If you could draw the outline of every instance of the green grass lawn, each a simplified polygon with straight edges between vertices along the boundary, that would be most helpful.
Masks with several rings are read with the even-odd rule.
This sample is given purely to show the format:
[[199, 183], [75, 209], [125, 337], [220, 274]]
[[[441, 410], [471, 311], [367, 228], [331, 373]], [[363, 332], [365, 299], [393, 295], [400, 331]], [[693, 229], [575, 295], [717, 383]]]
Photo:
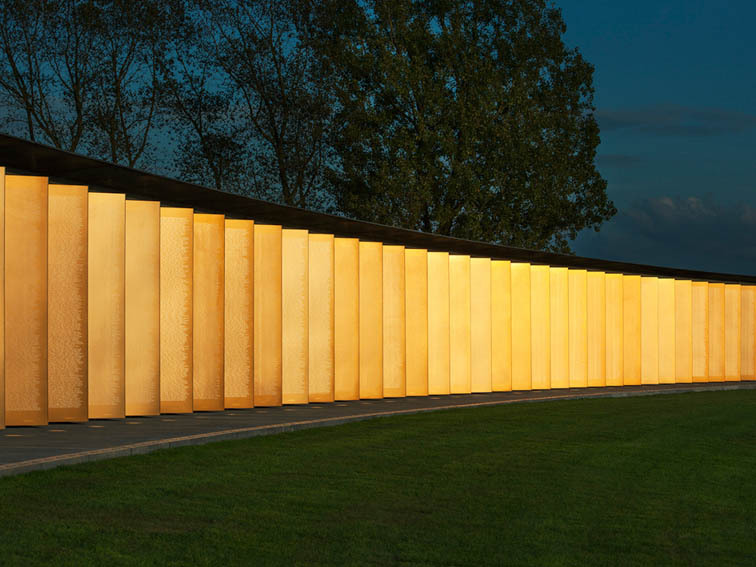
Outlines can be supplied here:
[[732, 391], [617, 399], [562, 401], [436, 412], [180, 449], [0, 479], [0, 565], [60, 564], [245, 565], [271, 564], [572, 565], [752, 565], [756, 563], [756, 391]]

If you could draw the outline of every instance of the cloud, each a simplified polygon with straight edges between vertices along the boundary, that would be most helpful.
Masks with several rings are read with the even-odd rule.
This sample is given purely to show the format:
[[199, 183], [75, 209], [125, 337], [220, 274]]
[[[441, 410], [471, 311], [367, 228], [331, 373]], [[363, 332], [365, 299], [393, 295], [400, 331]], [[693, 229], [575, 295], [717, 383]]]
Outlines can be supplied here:
[[602, 131], [632, 130], [659, 136], [690, 136], [701, 137], [744, 132], [756, 128], [756, 115], [718, 108], [692, 107], [668, 104], [670, 105], [657, 105], [633, 109], [600, 110], [595, 113]]
[[582, 233], [572, 246], [577, 254], [592, 257], [681, 268], [752, 275], [756, 275], [756, 207], [745, 203], [729, 205], [718, 204], [711, 196], [701, 198], [696, 196], [681, 197], [664, 196], [640, 200], [620, 210], [616, 217], [606, 224], [599, 233]]

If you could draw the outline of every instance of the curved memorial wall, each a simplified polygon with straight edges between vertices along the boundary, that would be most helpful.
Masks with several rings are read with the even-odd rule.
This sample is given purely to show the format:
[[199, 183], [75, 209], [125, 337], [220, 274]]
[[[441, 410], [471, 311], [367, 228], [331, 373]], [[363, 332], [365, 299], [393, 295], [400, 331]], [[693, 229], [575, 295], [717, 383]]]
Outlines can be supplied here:
[[0, 426], [42, 425], [53, 422], [349, 400], [516, 390], [749, 380], [755, 377], [756, 278], [627, 264], [497, 246], [398, 229], [271, 204], [138, 172], [0, 135], [0, 248], [3, 354], [0, 370]]

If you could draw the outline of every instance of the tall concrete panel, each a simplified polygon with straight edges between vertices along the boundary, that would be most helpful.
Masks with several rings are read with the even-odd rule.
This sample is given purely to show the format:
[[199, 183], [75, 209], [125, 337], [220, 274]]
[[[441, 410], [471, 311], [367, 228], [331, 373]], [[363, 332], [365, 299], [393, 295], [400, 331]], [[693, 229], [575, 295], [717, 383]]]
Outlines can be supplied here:
[[125, 194], [90, 193], [88, 216], [89, 221], [88, 240], [88, 402], [90, 419], [121, 418], [125, 417]]
[[283, 316], [282, 398], [284, 404], [305, 404], [309, 402], [309, 250], [309, 239], [307, 230], [283, 229], [282, 248], [283, 291], [282, 302]]
[[492, 392], [492, 327], [491, 260], [487, 258], [472, 258], [470, 262], [471, 342], [471, 388], [473, 392]]
[[127, 200], [125, 205], [125, 415], [156, 415], [160, 413], [160, 203], [151, 201]]
[[551, 339], [550, 343], [551, 361], [551, 375], [550, 382], [551, 388], [569, 388], [569, 302], [568, 269], [561, 267], [551, 267], [550, 272], [550, 329]]
[[334, 382], [335, 347], [334, 336], [335, 313], [334, 282], [335, 273], [334, 262], [334, 236], [327, 234], [309, 234], [309, 248], [308, 273], [309, 282], [308, 319], [309, 323], [308, 338], [309, 376], [308, 380], [309, 390], [309, 402], [333, 402], [335, 397]]
[[5, 330], [5, 424], [10, 426], [43, 425], [48, 422], [48, 347], [47, 264], [48, 179], [41, 177], [7, 175], [5, 179]]
[[87, 268], [88, 248], [88, 191], [87, 186], [48, 185], [48, 265], [47, 269], [48, 303], [48, 418], [50, 422], [82, 422], [88, 420], [88, 372], [87, 368], [88, 320], [87, 306], [88, 296], [88, 272]]
[[161, 207], [160, 232], [160, 413], [191, 413], [193, 409], [192, 382], [193, 378], [193, 224], [193, 209]]
[[193, 407], [194, 411], [219, 411], [225, 408], [224, 379], [224, 324], [225, 220], [223, 215], [213, 214], [194, 214], [193, 261]]
[[224, 403], [226, 408], [252, 408], [254, 403], [253, 396], [254, 307], [253, 303], [254, 255], [254, 222], [250, 220], [227, 219], [225, 221], [224, 268]]
[[491, 325], [492, 355], [491, 359], [492, 375], [492, 391], [510, 391], [512, 387], [512, 342], [511, 333], [512, 329], [511, 312], [511, 262], [503, 260], [493, 260], [491, 266]]
[[282, 227], [277, 225], [268, 225], [254, 224], [254, 329], [253, 333], [254, 353], [254, 406], [282, 406]]
[[405, 246], [383, 245], [383, 252], [383, 393], [385, 397], [404, 397], [406, 393], [406, 345], [405, 264]]
[[422, 249], [407, 249], [405, 251], [405, 303], [406, 325], [406, 396], [424, 396], [428, 394], [428, 252]]

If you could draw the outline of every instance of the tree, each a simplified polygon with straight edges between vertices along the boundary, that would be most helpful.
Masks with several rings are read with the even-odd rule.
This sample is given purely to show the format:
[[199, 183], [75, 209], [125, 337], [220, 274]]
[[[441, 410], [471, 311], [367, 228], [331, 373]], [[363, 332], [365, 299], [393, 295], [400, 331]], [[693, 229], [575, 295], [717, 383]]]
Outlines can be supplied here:
[[168, 32], [176, 22], [175, 3], [158, 0], [96, 0], [97, 7], [88, 23], [97, 40], [95, 44], [96, 76], [93, 86], [94, 94], [90, 125], [95, 136], [94, 152], [114, 162], [134, 167], [144, 158], [156, 129], [159, 116], [159, 103], [160, 91], [159, 70], [168, 46]]
[[331, 149], [327, 142], [334, 113], [332, 90], [325, 78], [315, 73], [315, 57], [308, 44], [302, 41], [298, 2], [290, 0], [196, 0], [200, 8], [198, 21], [207, 23], [198, 37], [205, 50], [205, 59], [222, 70], [224, 82], [235, 99], [228, 105], [234, 109], [233, 121], [244, 126], [244, 136], [250, 156], [249, 193], [300, 207], [322, 208], [328, 200], [324, 189], [323, 166], [331, 156]]
[[560, 12], [544, 0], [354, 0], [347, 2], [321, 2], [311, 5], [311, 41], [320, 58], [323, 75], [332, 80], [339, 109], [332, 141], [339, 159], [324, 164], [338, 207], [349, 216], [453, 236], [562, 252], [569, 251], [568, 239], [585, 227], [597, 228], [617, 211], [606, 195], [606, 185], [593, 164], [600, 134], [593, 113], [592, 66], [561, 41], [565, 28]]
[[33, 141], [46, 142], [64, 150], [75, 151], [89, 139], [88, 115], [92, 101], [92, 87], [96, 74], [93, 56], [96, 39], [89, 26], [95, 8], [92, 2], [64, 0], [8, 0], [0, 4], [0, 92], [3, 103], [3, 119], [11, 133], [24, 136]]

